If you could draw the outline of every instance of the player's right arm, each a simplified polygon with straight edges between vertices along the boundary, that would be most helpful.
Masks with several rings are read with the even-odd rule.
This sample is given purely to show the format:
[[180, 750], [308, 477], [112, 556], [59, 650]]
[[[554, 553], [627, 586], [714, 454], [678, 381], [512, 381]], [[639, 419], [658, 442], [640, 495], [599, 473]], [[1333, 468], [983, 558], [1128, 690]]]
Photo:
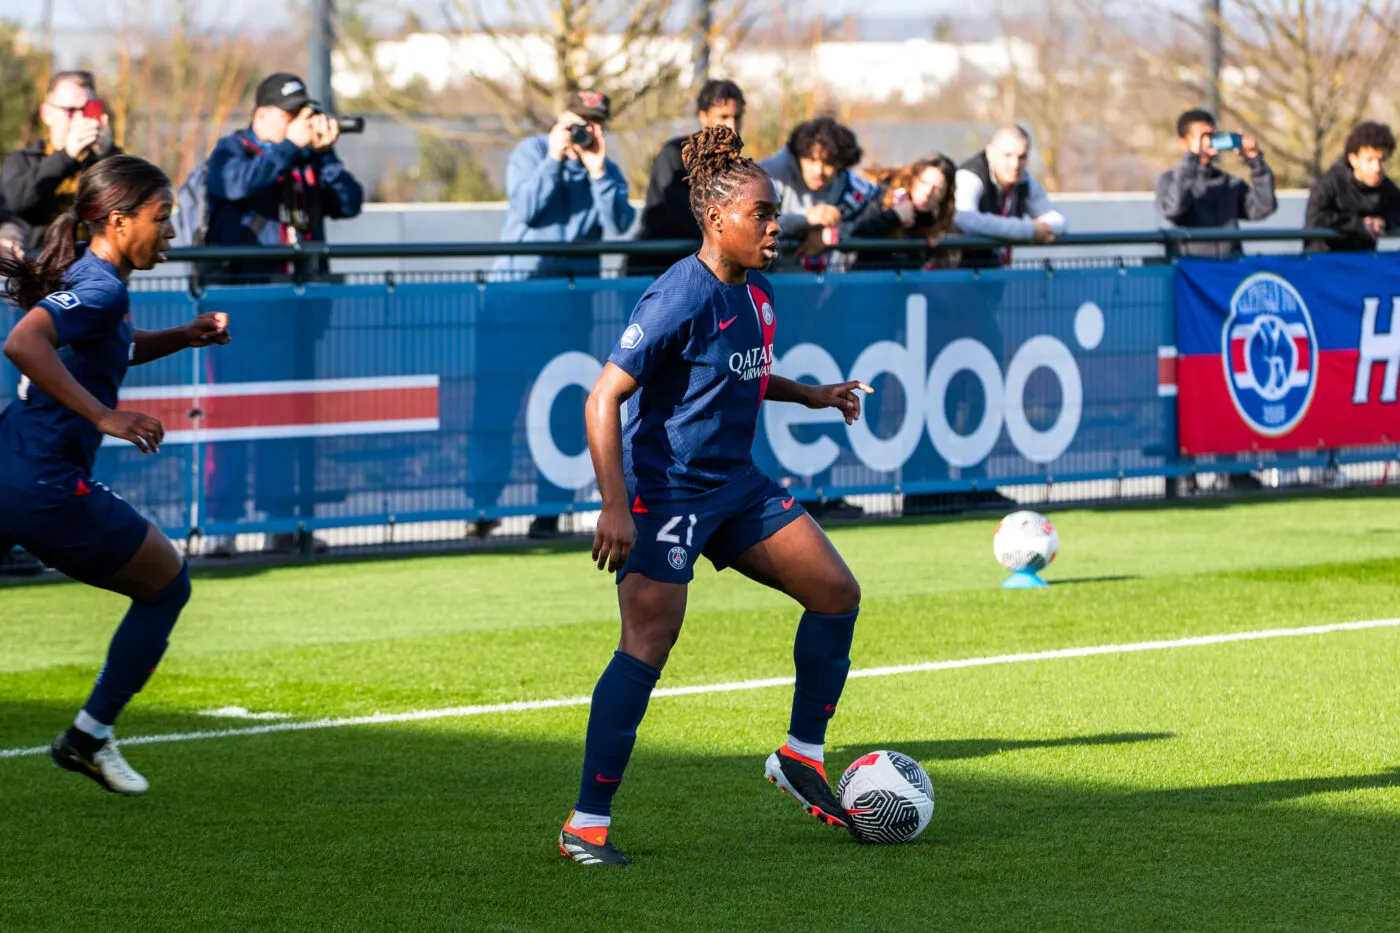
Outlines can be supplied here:
[[599, 569], [614, 572], [624, 564], [636, 541], [636, 529], [628, 505], [623, 463], [621, 407], [638, 389], [638, 382], [615, 363], [609, 361], [589, 397], [585, 410], [588, 443], [602, 502], [592, 555]]
[[139, 413], [113, 410], [103, 405], [77, 381], [63, 364], [57, 353], [60, 342], [59, 330], [49, 310], [41, 305], [23, 315], [4, 343], [3, 353], [29, 381], [65, 407], [92, 423], [104, 434], [129, 441], [146, 453], [156, 453], [163, 438], [163, 427], [158, 420]]

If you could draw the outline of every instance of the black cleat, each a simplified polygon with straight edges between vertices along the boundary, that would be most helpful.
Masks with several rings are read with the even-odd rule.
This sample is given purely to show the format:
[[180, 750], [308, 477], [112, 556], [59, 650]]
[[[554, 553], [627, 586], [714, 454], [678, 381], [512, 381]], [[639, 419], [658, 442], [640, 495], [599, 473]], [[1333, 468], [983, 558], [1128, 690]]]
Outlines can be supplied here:
[[58, 767], [89, 777], [109, 792], [135, 796], [145, 793], [150, 785], [145, 778], [130, 767], [121, 754], [114, 739], [96, 739], [75, 728], [66, 729], [51, 745], [51, 756]]
[[849, 817], [831, 790], [821, 763], [801, 756], [790, 750], [786, 745], [768, 757], [765, 769], [765, 775], [769, 781], [798, 801], [808, 813], [830, 825], [850, 828]]
[[607, 865], [624, 866], [632, 864], [613, 844], [609, 838], [609, 829], [605, 827], [597, 827], [577, 829], [566, 823], [559, 835], [559, 850], [562, 855], [580, 864], [589, 865]]

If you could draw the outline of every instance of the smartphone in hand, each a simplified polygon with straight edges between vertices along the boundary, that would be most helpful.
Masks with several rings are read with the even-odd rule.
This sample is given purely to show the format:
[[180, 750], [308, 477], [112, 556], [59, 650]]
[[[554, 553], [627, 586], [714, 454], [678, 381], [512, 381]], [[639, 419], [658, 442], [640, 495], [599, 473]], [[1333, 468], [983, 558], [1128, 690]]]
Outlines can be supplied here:
[[83, 117], [99, 121], [105, 112], [105, 106], [102, 100], [98, 98], [91, 98], [82, 106], [82, 115]]
[[1215, 132], [1209, 135], [1209, 144], [1211, 148], [1221, 152], [1240, 149], [1242, 142], [1242, 137], [1240, 133], [1222, 132]]

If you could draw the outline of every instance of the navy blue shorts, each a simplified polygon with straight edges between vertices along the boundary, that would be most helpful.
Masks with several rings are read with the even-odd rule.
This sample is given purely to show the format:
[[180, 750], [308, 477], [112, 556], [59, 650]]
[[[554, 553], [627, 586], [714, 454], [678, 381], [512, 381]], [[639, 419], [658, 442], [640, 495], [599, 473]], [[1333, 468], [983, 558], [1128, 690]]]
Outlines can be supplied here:
[[618, 583], [629, 573], [636, 573], [659, 582], [686, 584], [694, 578], [694, 561], [702, 554], [718, 569], [723, 571], [741, 555], [805, 514], [805, 509], [776, 482], [764, 477], [752, 492], [732, 506], [718, 510], [705, 511], [681, 504], [659, 504], [644, 513], [633, 515], [638, 535], [636, 545], [616, 577]]
[[134, 507], [99, 482], [75, 479], [73, 492], [55, 485], [28, 483], [20, 488], [0, 481], [0, 553], [8, 552], [13, 545], [22, 546], [43, 563], [81, 582], [98, 583], [127, 564], [139, 551], [147, 535], [149, 523]]

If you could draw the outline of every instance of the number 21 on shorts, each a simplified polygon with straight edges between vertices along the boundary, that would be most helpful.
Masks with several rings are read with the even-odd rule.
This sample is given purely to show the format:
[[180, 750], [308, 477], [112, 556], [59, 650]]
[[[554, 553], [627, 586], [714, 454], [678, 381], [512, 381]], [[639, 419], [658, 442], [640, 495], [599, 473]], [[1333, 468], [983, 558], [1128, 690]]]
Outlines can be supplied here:
[[681, 540], [680, 535], [675, 532], [680, 523], [684, 520], [688, 521], [685, 533], [685, 545], [690, 548], [693, 544], [693, 531], [697, 523], [696, 513], [685, 516], [678, 515], [671, 517], [657, 533], [656, 538], [658, 542], [669, 544], [679, 544]]

